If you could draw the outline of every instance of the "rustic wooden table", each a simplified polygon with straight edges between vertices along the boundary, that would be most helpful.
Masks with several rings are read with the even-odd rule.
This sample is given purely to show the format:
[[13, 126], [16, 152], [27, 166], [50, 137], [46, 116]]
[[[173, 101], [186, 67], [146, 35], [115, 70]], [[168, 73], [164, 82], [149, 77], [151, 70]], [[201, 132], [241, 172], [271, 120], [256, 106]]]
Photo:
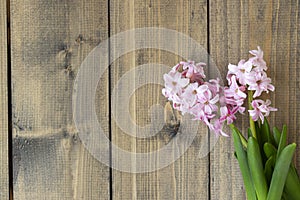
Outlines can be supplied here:
[[[1, 80], [0, 95], [0, 199], [9, 199], [9, 192], [14, 199], [197, 199], [245, 199], [244, 190], [237, 162], [233, 154], [232, 138], [221, 138], [209, 155], [201, 159], [197, 159], [199, 136], [178, 160], [166, 167], [153, 172], [133, 174], [111, 169], [94, 158], [86, 149], [79, 138], [73, 121], [72, 102], [73, 85], [80, 66], [84, 59], [97, 45], [111, 36], [129, 29], [147, 27], [161, 27], [175, 30], [191, 37], [204, 47], [212, 55], [224, 78], [228, 62], [237, 63], [240, 59], [248, 57], [248, 50], [261, 46], [269, 67], [269, 73], [276, 87], [276, 93], [269, 95], [278, 111], [270, 116], [270, 123], [279, 125], [288, 124], [290, 142], [294, 141], [300, 144], [299, 130], [300, 120], [299, 93], [300, 59], [300, 24], [300, 0], [285, 1], [281, 0], [231, 0], [225, 1], [203, 0], [114, 0], [74, 0], [70, 1], [50, 0], [2, 0], [0, 4], [0, 72]], [[139, 65], [147, 63], [160, 63], [172, 66], [182, 59], [179, 55], [157, 49], [149, 48], [132, 51], [118, 58], [104, 74], [101, 78], [101, 84], [97, 89], [95, 101], [98, 119], [102, 122], [102, 128], [116, 146], [132, 152], [149, 152], [160, 148], [170, 140], [174, 131], [171, 111], [166, 108], [165, 127], [156, 137], [140, 139], [127, 135], [115, 122], [111, 114], [111, 92], [117, 82], [125, 73]], [[166, 106], [166, 100], [161, 94], [161, 86], [152, 84], [138, 88], [130, 101], [131, 115], [141, 127], [150, 122], [148, 111], [150, 106], [157, 103]], [[118, 45], [111, 44], [109, 51], [112, 55], [118, 51]], [[294, 159], [300, 171], [299, 152]], [[239, 120], [240, 127], [247, 125], [247, 120]], [[206, 128], [200, 127], [198, 133], [206, 133]], [[131, 38], [123, 42], [135, 43]], [[188, 51], [190, 47], [186, 46], [182, 51]], [[157, 72], [156, 76], [163, 76], [162, 72]]]

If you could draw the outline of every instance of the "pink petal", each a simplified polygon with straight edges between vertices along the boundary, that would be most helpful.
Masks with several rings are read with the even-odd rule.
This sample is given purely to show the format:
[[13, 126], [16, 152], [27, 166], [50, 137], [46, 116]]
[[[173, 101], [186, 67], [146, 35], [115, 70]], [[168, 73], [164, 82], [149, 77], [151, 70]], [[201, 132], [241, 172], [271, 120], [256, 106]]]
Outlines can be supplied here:
[[220, 110], [221, 116], [226, 116], [228, 113], [228, 108], [225, 106], [221, 107]]
[[239, 68], [235, 65], [229, 64], [228, 67], [229, 71], [233, 72], [234, 74], [238, 69]]
[[216, 95], [214, 98], [209, 101], [211, 104], [216, 104], [217, 103], [219, 99], [219, 95]]
[[243, 98], [246, 98], [247, 96], [245, 93], [240, 90], [239, 89], [237, 94], [239, 94], [237, 95]]
[[243, 66], [243, 70], [244, 68], [246, 72], [250, 72], [252, 68], [253, 67], [251, 62], [247, 61]]

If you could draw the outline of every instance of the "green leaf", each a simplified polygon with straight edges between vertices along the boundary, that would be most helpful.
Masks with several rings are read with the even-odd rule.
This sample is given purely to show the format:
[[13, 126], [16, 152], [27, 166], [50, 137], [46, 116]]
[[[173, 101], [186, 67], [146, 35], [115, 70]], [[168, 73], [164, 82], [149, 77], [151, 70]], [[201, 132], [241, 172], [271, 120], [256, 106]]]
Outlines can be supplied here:
[[246, 192], [248, 200], [257, 200], [255, 190], [252, 180], [248, 164], [247, 160], [247, 156], [246, 152], [243, 147], [240, 136], [238, 135], [242, 134], [236, 130], [238, 129], [232, 128], [232, 132], [234, 141], [234, 145], [236, 152], [237, 159], [239, 164], [242, 175], [244, 182]]
[[296, 169], [292, 164], [289, 170], [286, 181], [284, 189], [285, 195], [287, 198], [285, 199], [292, 200], [298, 200], [300, 196], [300, 182], [299, 177], [297, 173]]
[[277, 152], [277, 156], [276, 160], [278, 160], [279, 157], [281, 152], [285, 147], [286, 146], [287, 134], [287, 129], [286, 125], [284, 125], [282, 131], [279, 143]]
[[256, 139], [258, 143], [260, 146], [261, 148], [263, 144], [262, 141], [262, 136], [260, 132], [261, 130], [260, 131], [260, 126], [258, 122], [255, 122], [255, 128], [256, 132], [257, 136], [256, 134]]
[[294, 152], [295, 152], [296, 144], [294, 143], [285, 147], [280, 154], [279, 158], [276, 161], [276, 162], [269, 190], [267, 200], [281, 200], [282, 195], [287, 176], [289, 171]]
[[264, 172], [266, 177], [267, 183], [270, 183], [271, 181], [272, 176], [275, 164], [275, 161], [276, 155], [277, 154], [273, 155], [266, 161], [265, 166]]
[[284, 192], [283, 191], [281, 200], [291, 200], [287, 197], [289, 196]]
[[264, 144], [264, 149], [265, 155], [266, 155], [268, 159], [272, 156], [275, 155], [276, 157], [277, 151], [277, 150], [272, 144], [267, 142], [267, 143]]
[[258, 131], [260, 131], [260, 125], [257, 120], [254, 124], [255, 124], [256, 133]]
[[281, 134], [277, 127], [274, 127], [273, 130], [273, 136], [276, 146], [277, 147], [278, 147], [280, 140]]
[[274, 139], [273, 137], [270, 133], [270, 130], [268, 121], [265, 117], [264, 123], [262, 124], [260, 129], [261, 131], [262, 136], [263, 144], [267, 142], [268, 142], [274, 145], [275, 141], [274, 143]]
[[247, 147], [248, 162], [251, 174], [256, 192], [258, 199], [266, 199], [268, 191], [268, 188], [265, 175], [264, 172], [261, 155], [259, 146], [255, 138], [251, 137], [248, 140], [248, 149]]
[[248, 128], [248, 138], [251, 137], [253, 137], [252, 133], [250, 128]]
[[267, 160], [267, 158], [264, 153], [263, 148], [265, 142], [267, 142], [267, 136], [265, 136], [265, 134], [262, 130], [262, 125], [261, 125], [257, 122], [255, 122], [256, 131], [257, 137], [255, 138], [258, 143], [260, 151], [262, 161], [264, 164]]
[[236, 134], [237, 132], [239, 136], [243, 146], [246, 148], [247, 148], [247, 140], [246, 139], [241, 133], [233, 124], [229, 124], [229, 126], [231, 129], [231, 130], [236, 132]]
[[237, 156], [236, 150], [234, 153], [235, 158], [238, 159]]

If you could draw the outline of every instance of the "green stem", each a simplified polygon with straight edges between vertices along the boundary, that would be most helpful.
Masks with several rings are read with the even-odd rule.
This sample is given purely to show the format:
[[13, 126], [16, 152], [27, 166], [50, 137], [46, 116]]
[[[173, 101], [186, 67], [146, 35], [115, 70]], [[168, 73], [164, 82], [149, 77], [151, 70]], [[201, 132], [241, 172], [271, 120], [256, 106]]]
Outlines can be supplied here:
[[[255, 139], [257, 138], [256, 133], [255, 123], [250, 115], [249, 114], [250, 129], [252, 133], [252, 135]], [[253, 108], [251, 104], [253, 100], [253, 91], [249, 90], [248, 91], [248, 100], [249, 110], [253, 110]]]

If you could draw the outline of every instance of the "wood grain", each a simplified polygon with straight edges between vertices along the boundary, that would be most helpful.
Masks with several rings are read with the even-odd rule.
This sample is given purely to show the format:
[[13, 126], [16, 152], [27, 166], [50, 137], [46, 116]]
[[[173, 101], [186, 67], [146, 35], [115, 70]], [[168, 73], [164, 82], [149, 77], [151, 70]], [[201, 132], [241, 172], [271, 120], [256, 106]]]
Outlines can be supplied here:
[[[300, 52], [299, 43], [300, 33], [299, 12], [300, 0], [283, 1], [233, 0], [229, 1], [187, 0], [137, 0], [133, 1], [91, 0], [54, 1], [42, 0], [11, 0], [12, 67], [13, 173], [14, 199], [217, 199], [245, 199], [245, 192], [237, 161], [234, 156], [232, 138], [221, 138], [209, 156], [199, 159], [198, 156], [200, 144], [207, 131], [206, 127], [200, 125], [195, 139], [186, 153], [179, 144], [173, 145], [184, 155], [168, 166], [153, 172], [139, 173], [122, 172], [117, 169], [110, 169], [93, 157], [81, 142], [73, 121], [72, 98], [74, 79], [84, 59], [97, 45], [109, 37], [130, 29], [149, 27], [169, 28], [189, 36], [209, 50], [212, 57], [218, 66], [223, 78], [225, 78], [228, 63], [237, 63], [240, 59], [248, 57], [248, 51], [259, 45], [263, 50], [276, 91], [270, 95], [266, 95], [280, 111], [270, 115], [270, 124], [280, 126], [287, 123], [289, 132], [289, 141], [300, 143], [299, 131], [300, 127], [299, 89], [300, 63]], [[118, 113], [121, 120], [131, 117], [138, 126], [144, 126], [153, 122], [150, 114], [151, 106], [159, 103], [164, 111], [163, 128], [154, 136], [146, 138], [138, 138], [137, 128], [128, 127], [132, 136], [116, 123], [116, 116], [112, 115], [114, 104], [122, 104], [125, 96], [130, 95], [125, 86], [136, 86], [143, 77], [136, 74], [124, 84], [126, 89], [116, 96], [113, 90], [126, 73], [148, 63], [157, 63], [172, 66], [183, 59], [180, 54], [187, 51], [190, 59], [200, 61], [187, 44], [182, 46], [178, 37], [174, 50], [177, 54], [153, 48], [135, 50], [118, 57], [100, 79], [95, 98], [97, 116], [107, 137], [110, 137], [113, 145], [133, 153], [126, 163], [132, 172], [140, 167], [135, 154], [153, 152], [162, 148], [181, 134], [178, 129], [182, 123], [180, 114], [171, 109], [170, 105], [161, 94], [162, 87], [156, 84], [148, 84], [136, 89], [129, 101], [130, 116], [124, 116]], [[8, 199], [8, 159], [7, 78], [6, 1], [0, 1], [0, 32], [1, 46], [0, 51], [1, 87], [0, 110], [2, 114], [0, 118], [0, 199]], [[143, 73], [144, 76], [163, 77], [163, 71], [153, 72], [147, 68]], [[111, 56], [118, 55], [120, 44], [112, 43], [109, 50]], [[126, 46], [135, 46], [137, 41], [131, 36], [120, 42]], [[248, 121], [245, 117], [237, 122], [239, 127], [245, 132]], [[123, 159], [118, 152], [112, 152], [112, 163]], [[296, 154], [295, 162], [300, 171], [300, 154]], [[159, 166], [161, 157], [153, 158], [157, 160], [153, 165]], [[150, 33], [145, 33], [145, 40], [152, 39]], [[154, 159], [149, 155], [148, 160]], [[172, 157], [176, 152], [171, 152]], [[162, 38], [158, 37], [157, 42]]]
[[[128, 173], [113, 170], [112, 183], [112, 195], [113, 199], [209, 199], [208, 189], [209, 185], [208, 170], [208, 158], [198, 159], [197, 155], [202, 133], [207, 133], [206, 127], [200, 127], [198, 136], [184, 155], [175, 162], [164, 168], [153, 172], [139, 173], [138, 174]], [[198, 42], [206, 47], [207, 43], [207, 12], [206, 1], [178, 1], [153, 0], [149, 1], [111, 1], [110, 5], [111, 27], [110, 31], [112, 36], [113, 35], [129, 29], [148, 27], [160, 27], [172, 29], [188, 35]], [[136, 90], [130, 101], [130, 110], [131, 116], [140, 127], [151, 123], [151, 119], [149, 115], [150, 107], [154, 104], [158, 103], [165, 108], [165, 121], [164, 128], [153, 137], [142, 139], [137, 137], [141, 135], [130, 136], [117, 125], [114, 118], [111, 119], [112, 123], [112, 138], [113, 144], [128, 151], [133, 152], [132, 157], [128, 160], [129, 168], [133, 170], [141, 166], [136, 161], [135, 152], [152, 152], [164, 147], [171, 140], [178, 136], [172, 130], [178, 121], [174, 120], [174, 115], [172, 109], [167, 105], [166, 100], [161, 94], [162, 87], [157, 85], [149, 84]], [[157, 63], [164, 64], [171, 67], [181, 60], [182, 58], [169, 52], [156, 49], [144, 49], [131, 52], [121, 57], [114, 62], [111, 69], [112, 85], [111, 90], [124, 75], [128, 71], [135, 69], [140, 65], [150, 63]], [[127, 84], [136, 85], [138, 79], [143, 79], [137, 75], [132, 80], [128, 80]], [[119, 51], [118, 45], [111, 45], [112, 55]], [[174, 49], [180, 55], [181, 51], [190, 52], [187, 45], [181, 49]], [[129, 38], [124, 41], [130, 45], [135, 45], [136, 40]], [[121, 159], [120, 154], [113, 152], [113, 160]], [[150, 70], [145, 69], [144, 76], [152, 76]], [[163, 72], [157, 71], [154, 76], [163, 77]], [[145, 34], [145, 40], [151, 39], [151, 33]], [[190, 59], [197, 59], [197, 55], [190, 53]], [[116, 103], [122, 103], [122, 95], [117, 99]], [[121, 116], [121, 121], [130, 116]], [[137, 134], [134, 128], [130, 134]], [[159, 166], [158, 158], [155, 165]], [[178, 38], [178, 47], [181, 40]], [[171, 130], [166, 128], [171, 126]], [[176, 117], [179, 118], [178, 112]], [[151, 159], [150, 154], [148, 159]]]
[[[299, 105], [296, 103], [299, 99], [299, 83], [297, 79], [299, 64], [299, 43], [297, 39], [299, 36], [299, 22], [297, 21], [299, 16], [299, 1], [284, 2], [278, 1], [210, 1], [210, 36], [209, 36], [211, 55], [217, 62], [223, 73], [223, 78], [225, 78], [228, 63], [236, 63], [241, 59], [248, 58], [248, 51], [259, 46], [264, 50], [264, 56], [269, 68], [268, 74], [270, 75], [276, 87], [275, 93], [270, 96], [274, 106], [280, 111], [270, 116], [271, 125], [281, 126], [287, 123], [290, 131], [290, 140], [299, 143], [299, 138], [297, 131], [299, 132]], [[245, 199], [244, 189], [237, 162], [233, 155], [233, 147], [232, 140], [223, 138], [222, 139], [211, 154], [211, 199]], [[248, 126], [248, 120], [246, 119], [238, 121], [239, 128]], [[299, 167], [299, 155], [297, 155], [297, 163]], [[245, 132], [245, 128], [241, 129]]]
[[[80, 65], [93, 48], [108, 37], [107, 2], [102, 0], [82, 1], [59, 1], [35, 0], [11, 1], [12, 24], [12, 66], [13, 106], [14, 174], [14, 199], [109, 199], [109, 168], [94, 159], [84, 147], [79, 139], [78, 134], [73, 122], [72, 109], [72, 94], [74, 80]], [[107, 80], [106, 75], [102, 96], [102, 103], [108, 108]], [[107, 110], [103, 109], [99, 115], [106, 117]]]
[[[279, 1], [274, 1], [272, 7], [272, 23], [270, 28], [271, 34], [270, 41], [271, 39], [270, 52], [270, 63], [271, 75], [277, 91], [272, 96], [275, 106], [279, 109], [277, 113], [272, 116], [272, 122], [281, 128], [285, 123], [288, 127], [288, 136], [289, 142], [296, 142], [298, 146], [296, 151], [299, 152], [300, 136], [299, 138], [300, 128], [300, 109], [299, 104], [300, 98], [299, 85], [300, 51], [300, 40], [299, 42], [300, 30], [299, 20], [300, 14], [300, 1], [294, 1], [296, 0], [286, 3]], [[299, 172], [300, 169], [300, 154], [296, 152], [295, 161]]]
[[0, 41], [1, 39], [0, 48], [0, 95], [1, 93], [0, 102], [0, 114], [1, 112], [0, 119], [0, 161], [1, 159], [0, 168], [0, 199], [9, 199], [9, 187], [8, 182], [9, 178], [8, 171], [8, 117], [7, 110], [8, 106], [7, 91], [7, 37], [7, 28], [6, 1], [0, 1], [0, 8], [1, 11], [0, 16]]
[[[249, 13], [248, 8], [249, 6], [248, 1], [210, 1], [210, 6], [209, 14], [210, 20], [209, 24], [210, 28], [210, 33], [209, 37], [210, 43], [210, 53], [222, 72], [222, 77], [224, 80], [227, 72], [227, 67], [228, 63], [237, 63], [240, 59], [248, 56], [249, 42], [249, 21], [248, 17]], [[210, 166], [211, 172], [210, 176], [211, 184], [211, 199], [245, 199], [242, 180], [238, 165], [233, 153], [234, 150], [232, 138], [221, 138], [211, 153], [210, 162]], [[238, 125], [239, 129], [247, 125], [247, 120], [239, 120]]]

